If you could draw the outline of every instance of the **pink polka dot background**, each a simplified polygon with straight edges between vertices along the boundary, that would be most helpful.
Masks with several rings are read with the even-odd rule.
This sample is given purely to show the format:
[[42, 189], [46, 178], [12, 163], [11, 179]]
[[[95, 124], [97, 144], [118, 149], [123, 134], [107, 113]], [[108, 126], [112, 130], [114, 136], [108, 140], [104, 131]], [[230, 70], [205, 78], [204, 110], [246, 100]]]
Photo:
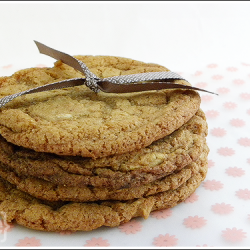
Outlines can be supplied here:
[[[208, 173], [206, 178], [197, 190], [182, 203], [174, 208], [153, 212], [147, 220], [136, 218], [116, 228], [101, 228], [91, 232], [73, 232], [67, 231], [59, 233], [50, 233], [31, 230], [15, 224], [7, 225], [0, 219], [0, 236], [1, 246], [16, 247], [78, 247], [82, 248], [91, 247], [113, 248], [118, 247], [147, 247], [151, 248], [158, 247], [189, 247], [193, 248], [204, 247], [229, 247], [233, 248], [250, 246], [250, 64], [246, 62], [236, 64], [229, 62], [223, 65], [216, 62], [209, 62], [193, 72], [181, 72], [181, 75], [196, 87], [203, 88], [218, 94], [216, 95], [200, 92], [202, 101], [201, 106], [207, 117], [208, 127], [208, 134], [207, 141], [210, 151], [208, 158]], [[0, 66], [0, 76], [9, 75], [22, 67], [12, 64]], [[39, 62], [33, 66], [44, 67], [45, 65]]]

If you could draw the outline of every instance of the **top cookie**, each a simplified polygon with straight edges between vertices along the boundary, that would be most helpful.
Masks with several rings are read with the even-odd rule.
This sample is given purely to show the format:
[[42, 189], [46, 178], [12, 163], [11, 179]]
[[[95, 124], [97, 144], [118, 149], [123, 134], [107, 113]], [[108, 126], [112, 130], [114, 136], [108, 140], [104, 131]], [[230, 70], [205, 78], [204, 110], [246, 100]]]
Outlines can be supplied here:
[[[198, 93], [192, 90], [166, 90], [119, 94], [105, 93], [101, 92], [96, 94], [85, 86], [68, 88], [25, 95], [17, 98], [4, 106], [0, 111], [0, 133], [7, 140], [14, 144], [32, 149], [39, 152], [48, 152], [63, 155], [70, 155], [96, 158], [133, 151], [145, 147], [176, 130], [191, 118], [200, 107], [200, 97]], [[85, 76], [81, 73], [57, 60], [53, 68], [34, 68], [21, 70], [9, 77], [0, 77], [0, 97], [58, 81]], [[149, 64], [125, 58], [106, 56], [76, 56], [76, 58], [84, 62], [92, 72], [101, 78], [121, 75], [147, 72], [168, 71], [165, 67], [154, 64]], [[189, 85], [186, 81], [176, 80], [175, 83]]]

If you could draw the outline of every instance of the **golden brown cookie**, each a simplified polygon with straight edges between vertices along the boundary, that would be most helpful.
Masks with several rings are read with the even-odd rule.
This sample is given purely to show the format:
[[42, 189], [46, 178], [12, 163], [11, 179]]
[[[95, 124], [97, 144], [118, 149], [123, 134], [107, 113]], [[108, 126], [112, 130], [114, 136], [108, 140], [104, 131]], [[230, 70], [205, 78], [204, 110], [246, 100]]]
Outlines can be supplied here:
[[53, 154], [41, 153], [21, 147], [12, 144], [0, 137], [0, 161], [12, 169], [19, 175], [24, 176], [31, 176], [46, 180], [55, 184], [60, 185], [82, 187], [86, 185], [96, 187], [105, 187], [115, 189], [133, 187], [148, 183], [170, 174], [174, 171], [179, 170], [197, 159], [203, 151], [205, 140], [207, 133], [207, 125], [204, 113], [200, 109], [191, 119], [180, 128], [171, 134], [153, 143], [147, 147], [130, 153], [100, 158], [95, 160], [90, 158], [59, 156]]
[[35, 198], [28, 194], [16, 189], [15, 186], [0, 178], [0, 211], [6, 213], [7, 222], [15, 222], [26, 227], [38, 230], [49, 231], [59, 231], [70, 230], [75, 231], [79, 230], [84, 231], [89, 231], [103, 226], [114, 227], [129, 221], [135, 217], [139, 217], [148, 218], [150, 212], [157, 210], [174, 207], [179, 203], [183, 201], [191, 195], [205, 178], [207, 171], [207, 164], [201, 166], [199, 172], [195, 174], [178, 188], [174, 190], [170, 190], [152, 195], [147, 197], [125, 201], [110, 201], [82, 203], [73, 202], [69, 203], [53, 202], [49, 203], [45, 201]]
[[106, 188], [93, 188], [87, 186], [81, 187], [74, 187], [54, 184], [38, 178], [26, 176], [21, 176], [17, 174], [10, 168], [0, 162], [0, 176], [4, 179], [15, 185], [19, 189], [37, 198], [53, 201], [57, 201], [61, 200], [66, 201], [73, 201], [80, 202], [104, 200], [127, 200], [137, 198], [147, 197], [147, 196], [172, 189], [176, 189], [199, 171], [200, 168], [207, 164], [207, 157], [209, 150], [206, 144], [204, 150], [198, 160], [190, 164], [179, 171], [177, 171], [161, 179], [155, 181], [138, 187], [126, 188], [117, 190]]
[[[119, 94], [106, 93], [100, 92], [96, 94], [85, 86], [75, 87], [30, 94], [18, 97], [0, 109], [0, 134], [10, 142], [14, 144], [32, 149], [36, 151], [54, 153], [60, 155], [68, 155], [97, 158], [112, 155], [121, 154], [138, 150], [165, 136], [170, 134], [189, 120], [199, 108], [200, 102], [200, 97], [198, 93], [192, 90], [166, 90]], [[0, 97], [58, 81], [79, 77], [84, 77], [80, 72], [58, 61], [53, 68], [32, 68], [19, 71], [9, 77], [0, 77]], [[149, 64], [125, 58], [106, 56], [77, 56], [99, 77], [105, 77], [146, 72], [169, 71], [165, 67], [154, 64]], [[183, 80], [177, 80], [175, 83], [191, 85]]]

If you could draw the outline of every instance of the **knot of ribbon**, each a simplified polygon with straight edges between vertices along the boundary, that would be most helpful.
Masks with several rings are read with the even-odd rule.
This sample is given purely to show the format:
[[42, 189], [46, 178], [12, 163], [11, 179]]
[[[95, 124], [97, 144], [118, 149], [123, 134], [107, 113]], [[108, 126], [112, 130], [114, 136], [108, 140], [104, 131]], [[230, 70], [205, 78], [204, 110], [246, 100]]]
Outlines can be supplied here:
[[74, 78], [48, 84], [10, 95], [4, 97], [0, 99], [0, 108], [15, 98], [22, 95], [64, 88], [77, 86], [85, 84], [85, 85], [96, 93], [100, 91], [111, 93], [122, 93], [137, 92], [154, 90], [169, 89], [179, 88], [182, 89], [189, 89], [207, 92], [212, 94], [216, 94], [215, 93], [202, 89], [186, 85], [174, 83], [174, 80], [186, 80], [176, 73], [171, 71], [155, 72], [142, 73], [136, 74], [126, 75], [122, 75], [105, 78], [100, 78], [90, 71], [86, 64], [79, 60], [67, 54], [51, 48], [39, 42], [34, 41], [40, 53], [47, 55], [57, 60], [60, 60], [64, 63], [83, 73], [85, 76], [85, 78]]

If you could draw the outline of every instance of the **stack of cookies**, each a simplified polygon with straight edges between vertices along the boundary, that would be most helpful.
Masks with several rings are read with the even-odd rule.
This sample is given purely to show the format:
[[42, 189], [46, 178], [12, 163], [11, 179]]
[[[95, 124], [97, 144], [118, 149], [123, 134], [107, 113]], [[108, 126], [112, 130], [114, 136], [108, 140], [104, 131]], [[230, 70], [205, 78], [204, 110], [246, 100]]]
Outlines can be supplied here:
[[[207, 171], [207, 157], [209, 150], [206, 143], [207, 125], [204, 113], [200, 108], [200, 96], [195, 90], [170, 89], [118, 94], [101, 92], [95, 93], [87, 87], [83, 85], [74, 87], [25, 95], [13, 100], [0, 109], [0, 211], [5, 214], [8, 222], [14, 221], [29, 228], [48, 231], [78, 230], [89, 231], [102, 226], [114, 227], [129, 221], [135, 217], [147, 218], [152, 211], [173, 207], [190, 196], [205, 178]], [[34, 68], [21, 70], [9, 77], [0, 77], [0, 98], [11, 94], [58, 81], [84, 76], [85, 75], [58, 60], [52, 68]], [[150, 72], [169, 71], [165, 67], [155, 64], [149, 64], [125, 58], [106, 56], [76, 56], [79, 60], [84, 62], [94, 74], [101, 78], [120, 75]], [[189, 84], [183, 80], [175, 80], [180, 84]]]

